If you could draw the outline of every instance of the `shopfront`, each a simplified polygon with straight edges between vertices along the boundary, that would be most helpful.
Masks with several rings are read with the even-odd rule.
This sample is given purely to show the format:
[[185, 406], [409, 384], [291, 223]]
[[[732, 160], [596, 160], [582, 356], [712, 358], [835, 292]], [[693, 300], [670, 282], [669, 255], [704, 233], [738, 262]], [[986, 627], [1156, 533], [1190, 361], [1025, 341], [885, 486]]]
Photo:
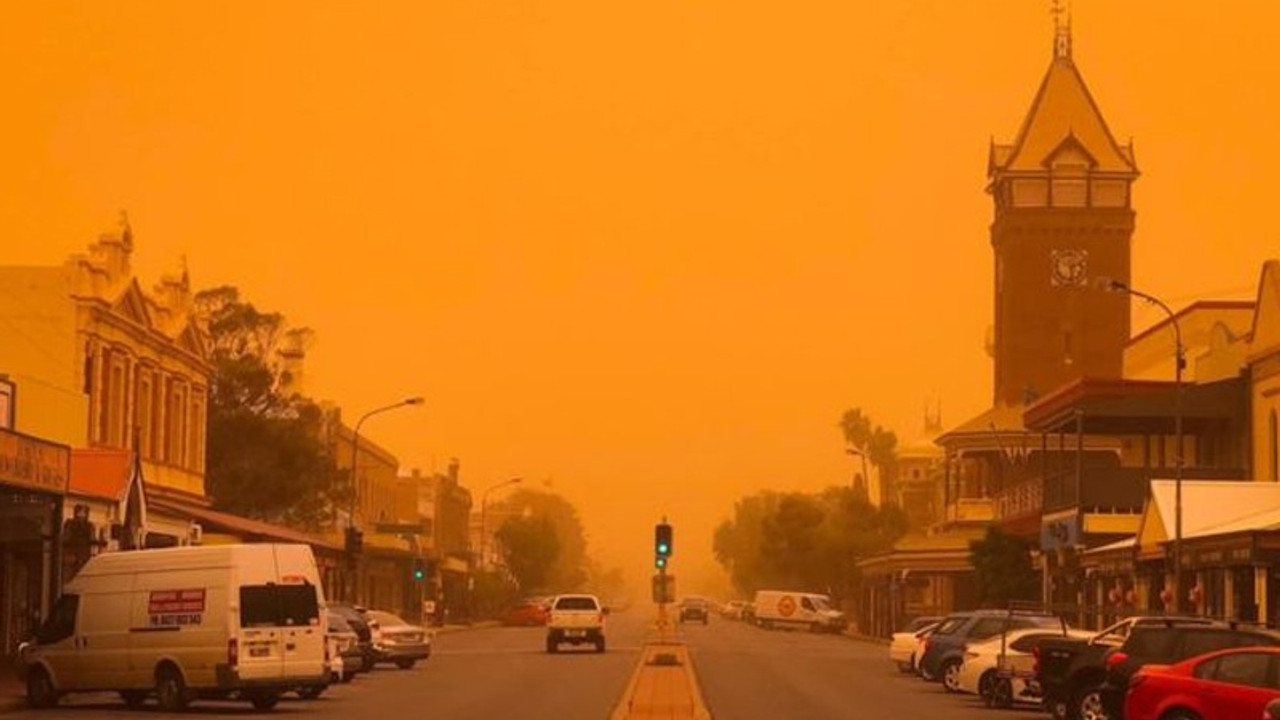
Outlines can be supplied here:
[[61, 588], [61, 564], [60, 553], [63, 504], [70, 474], [70, 448], [5, 429], [0, 428], [0, 656], [11, 657], [20, 642], [27, 637], [47, 611]]

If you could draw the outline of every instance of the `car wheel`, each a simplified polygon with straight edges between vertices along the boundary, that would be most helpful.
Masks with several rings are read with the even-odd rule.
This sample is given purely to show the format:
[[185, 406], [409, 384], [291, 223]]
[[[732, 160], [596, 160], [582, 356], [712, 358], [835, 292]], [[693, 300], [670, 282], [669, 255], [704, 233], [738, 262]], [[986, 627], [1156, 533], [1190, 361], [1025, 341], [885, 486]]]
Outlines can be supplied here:
[[280, 697], [278, 693], [264, 693], [254, 695], [249, 699], [254, 709], [260, 711], [267, 711], [272, 709], [279, 703]]
[[1085, 687], [1077, 693], [1074, 704], [1076, 711], [1076, 720], [1109, 720], [1102, 703], [1100, 688], [1097, 684]]
[[1065, 699], [1059, 698], [1049, 698], [1044, 701], [1044, 706], [1054, 720], [1069, 720], [1070, 709], [1069, 704]]
[[141, 690], [124, 690], [119, 692], [120, 697], [127, 707], [134, 709], [141, 707], [146, 702], [149, 692]]
[[546, 642], [546, 652], [550, 654], [555, 654], [558, 650], [558, 646], [556, 642], [552, 639], [548, 638]]
[[47, 671], [41, 667], [36, 667], [28, 671], [26, 686], [28, 704], [33, 708], [49, 708], [57, 704], [59, 696]]
[[296, 692], [300, 698], [309, 700], [318, 698], [325, 690], [327, 686], [323, 685], [314, 685], [301, 688]]
[[171, 666], [164, 666], [157, 671], [155, 692], [159, 708], [165, 712], [179, 712], [185, 709], [190, 701], [183, 678], [178, 670]]
[[1013, 707], [1013, 696], [1012, 681], [1006, 678], [998, 678], [994, 682], [991, 688], [991, 699], [989, 707], [1000, 709], [1007, 709]]
[[606, 642], [604, 638], [600, 638], [595, 644], [595, 649], [597, 653], [602, 653], [606, 652]]
[[415, 659], [410, 658], [408, 659], [399, 659], [395, 661], [395, 665], [399, 668], [403, 670], [408, 670], [412, 668], [415, 664]]
[[987, 707], [992, 707], [993, 688], [997, 680], [995, 670], [988, 670], [981, 675], [978, 684], [978, 694]]
[[944, 663], [942, 670], [943, 685], [947, 692], [954, 693], [959, 692], [959, 684], [960, 660], [952, 659]]

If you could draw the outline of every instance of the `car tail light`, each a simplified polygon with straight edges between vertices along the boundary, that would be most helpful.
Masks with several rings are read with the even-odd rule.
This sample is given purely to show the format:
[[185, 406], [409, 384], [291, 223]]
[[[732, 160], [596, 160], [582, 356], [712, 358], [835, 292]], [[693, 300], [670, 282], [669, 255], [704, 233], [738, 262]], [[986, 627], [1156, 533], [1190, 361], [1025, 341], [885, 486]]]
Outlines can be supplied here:
[[1040, 660], [1041, 652], [1038, 645], [1033, 647], [1032, 652], [1033, 661], [1032, 664], [1032, 672], [1034, 676], [1038, 677], [1040, 673]]
[[324, 643], [324, 661], [327, 666], [331, 661], [331, 651], [329, 641], [328, 643], [327, 638]]
[[1112, 670], [1122, 663], [1128, 660], [1127, 654], [1122, 652], [1115, 652], [1106, 658], [1105, 665], [1108, 671]]
[[931, 639], [925, 638], [923, 645], [923, 652], [926, 653], [929, 651], [931, 644]]
[[239, 655], [238, 650], [238, 639], [232, 638], [228, 640], [227, 655], [228, 665], [233, 669], [237, 667]]

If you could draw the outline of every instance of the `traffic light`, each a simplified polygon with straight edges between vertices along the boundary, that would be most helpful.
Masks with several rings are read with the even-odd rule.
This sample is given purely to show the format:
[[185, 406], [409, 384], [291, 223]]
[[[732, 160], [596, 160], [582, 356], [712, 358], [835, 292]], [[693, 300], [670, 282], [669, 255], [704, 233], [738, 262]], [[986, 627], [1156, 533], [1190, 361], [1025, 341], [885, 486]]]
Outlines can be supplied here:
[[412, 577], [414, 581], [420, 582], [426, 579], [428, 572], [427, 562], [421, 558], [413, 558]]
[[665, 522], [655, 525], [655, 553], [661, 562], [658, 567], [665, 566], [665, 560], [671, 556], [673, 552], [673, 535], [672, 526]]
[[667, 566], [667, 558], [662, 556], [657, 556], [655, 559], [655, 567], [658, 569], [665, 569]]

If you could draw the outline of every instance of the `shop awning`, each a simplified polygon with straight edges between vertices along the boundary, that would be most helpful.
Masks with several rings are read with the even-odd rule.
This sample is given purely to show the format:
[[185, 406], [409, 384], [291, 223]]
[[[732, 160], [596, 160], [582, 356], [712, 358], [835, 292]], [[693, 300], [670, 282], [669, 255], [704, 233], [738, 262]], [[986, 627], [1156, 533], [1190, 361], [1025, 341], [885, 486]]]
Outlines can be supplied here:
[[259, 542], [269, 541], [307, 544], [315, 547], [338, 552], [344, 549], [337, 545], [295, 529], [169, 499], [151, 498], [149, 505], [156, 509], [187, 517], [200, 523], [203, 527], [216, 531], [235, 535], [246, 541]]

